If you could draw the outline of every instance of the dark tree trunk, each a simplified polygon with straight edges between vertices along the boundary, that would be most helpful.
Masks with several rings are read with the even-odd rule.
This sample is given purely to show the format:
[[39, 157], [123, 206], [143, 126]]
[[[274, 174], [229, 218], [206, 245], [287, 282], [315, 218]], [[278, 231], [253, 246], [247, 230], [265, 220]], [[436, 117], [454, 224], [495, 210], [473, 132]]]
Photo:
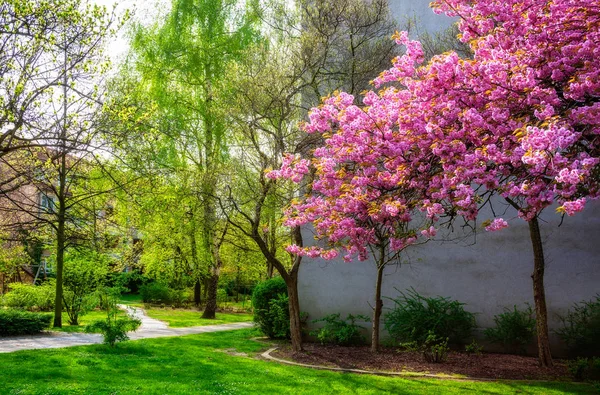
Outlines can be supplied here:
[[210, 276], [208, 282], [208, 295], [206, 301], [206, 306], [204, 311], [201, 318], [214, 319], [216, 315], [217, 303], [217, 292], [218, 286], [219, 276], [218, 272], [213, 272]]
[[194, 286], [194, 302], [197, 307], [200, 306], [201, 302], [201, 283], [200, 279], [197, 279]]
[[549, 342], [547, 318], [547, 311], [545, 295], [544, 280], [544, 275], [545, 265], [543, 247], [537, 216], [534, 219], [529, 222], [530, 235], [534, 254], [534, 270], [532, 276], [534, 301], [536, 313], [536, 324], [539, 364], [543, 367], [549, 367], [553, 366], [553, 362], [550, 349]]
[[385, 266], [380, 264], [377, 269], [377, 275], [375, 295], [375, 302], [373, 319], [372, 326], [371, 352], [377, 353], [379, 350], [380, 326], [380, 318], [382, 311], [383, 303], [381, 297], [381, 292], [383, 275], [383, 271]]
[[[57, 328], [62, 327], [62, 311], [63, 289], [63, 273], [64, 259], [65, 237], [64, 220], [59, 219], [57, 233], [57, 245], [56, 268], [56, 293], [55, 298], [54, 319], [53, 326]], [[59, 210], [63, 210], [62, 206]], [[59, 212], [59, 218], [61, 215]]]
[[300, 314], [297, 281], [297, 276], [292, 275], [290, 276], [286, 276], [286, 283], [288, 292], [290, 323], [290, 333], [292, 348], [295, 352], [301, 351], [303, 350], [302, 343], [302, 338]]

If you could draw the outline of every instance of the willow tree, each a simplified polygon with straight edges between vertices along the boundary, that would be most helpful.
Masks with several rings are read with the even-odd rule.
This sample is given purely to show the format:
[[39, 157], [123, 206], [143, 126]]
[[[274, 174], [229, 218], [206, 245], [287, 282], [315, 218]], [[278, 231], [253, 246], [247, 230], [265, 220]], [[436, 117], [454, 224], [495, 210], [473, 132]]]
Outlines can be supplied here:
[[133, 73], [138, 79], [138, 87], [156, 107], [157, 126], [154, 138], [169, 155], [172, 167], [169, 176], [186, 182], [181, 184], [188, 196], [194, 200], [187, 211], [190, 227], [190, 243], [193, 250], [192, 259], [208, 267], [208, 299], [203, 318], [215, 318], [216, 298], [221, 262], [220, 247], [223, 241], [225, 226], [221, 226], [217, 211], [216, 196], [220, 178], [220, 170], [228, 156], [228, 122], [221, 92], [227, 89], [226, 66], [241, 59], [244, 49], [258, 37], [253, 27], [253, 20], [242, 4], [234, 0], [173, 0], [169, 14], [147, 27], [140, 24], [134, 27], [130, 63]]

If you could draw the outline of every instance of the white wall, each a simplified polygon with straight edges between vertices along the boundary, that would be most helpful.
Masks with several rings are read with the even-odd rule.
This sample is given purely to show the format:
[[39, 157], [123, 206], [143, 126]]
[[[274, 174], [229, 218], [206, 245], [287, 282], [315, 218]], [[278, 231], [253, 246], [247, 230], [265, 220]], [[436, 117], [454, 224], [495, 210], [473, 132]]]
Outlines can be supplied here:
[[[493, 326], [493, 316], [502, 312], [505, 307], [533, 305], [531, 274], [533, 266], [533, 256], [527, 223], [517, 218], [513, 209], [496, 203], [496, 213], [507, 211], [503, 217], [509, 221], [510, 227], [496, 232], [487, 232], [479, 226], [476, 233], [466, 237], [457, 229], [443, 237], [459, 239], [452, 241], [434, 241], [407, 249], [402, 266], [388, 267], [384, 274], [383, 297], [395, 297], [398, 293], [395, 288], [403, 291], [412, 287], [422, 295], [451, 297], [467, 304], [466, 309], [477, 314], [478, 325], [482, 327]], [[600, 292], [600, 202], [590, 202], [585, 211], [573, 217], [567, 217], [559, 228], [560, 218], [551, 207], [543, 214], [541, 225], [547, 266], [545, 280], [550, 329], [560, 327], [559, 315], [563, 315], [576, 302], [590, 299]], [[374, 296], [375, 265], [372, 261], [344, 263], [341, 259], [334, 261], [305, 258], [300, 270], [299, 293], [301, 311], [308, 312], [310, 320], [334, 313], [371, 315]], [[304, 234], [308, 245], [313, 238], [310, 231], [305, 229]], [[483, 211], [480, 216], [480, 222], [491, 217], [491, 213]], [[393, 302], [384, 298], [384, 310], [393, 306]]]

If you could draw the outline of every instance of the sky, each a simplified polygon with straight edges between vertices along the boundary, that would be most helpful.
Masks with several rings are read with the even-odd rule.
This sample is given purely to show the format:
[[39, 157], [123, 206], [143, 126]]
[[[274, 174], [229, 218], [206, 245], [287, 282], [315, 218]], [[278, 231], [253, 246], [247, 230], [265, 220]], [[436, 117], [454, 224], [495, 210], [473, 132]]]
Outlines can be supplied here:
[[[132, 19], [146, 24], [150, 23], [155, 20], [156, 16], [166, 12], [170, 4], [169, 0], [89, 0], [91, 4], [96, 4], [106, 6], [109, 10], [116, 5], [116, 11], [117, 15], [122, 15], [128, 8], [132, 14]], [[113, 62], [118, 63], [126, 54], [128, 50], [128, 44], [125, 36], [127, 28], [126, 25], [119, 33], [117, 37], [110, 41], [107, 45], [107, 52]]]

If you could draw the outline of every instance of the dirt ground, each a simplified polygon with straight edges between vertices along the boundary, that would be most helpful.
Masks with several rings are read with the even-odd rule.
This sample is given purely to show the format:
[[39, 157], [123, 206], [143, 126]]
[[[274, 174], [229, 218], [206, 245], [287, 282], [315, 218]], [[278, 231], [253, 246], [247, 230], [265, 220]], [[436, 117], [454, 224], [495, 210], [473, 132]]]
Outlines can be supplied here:
[[341, 346], [323, 345], [316, 343], [304, 343], [304, 352], [294, 353], [287, 345], [283, 345], [276, 351], [271, 354], [275, 357], [302, 363], [334, 367], [377, 371], [404, 372], [413, 372], [435, 374], [459, 375], [473, 378], [551, 380], [569, 377], [566, 365], [561, 361], [556, 360], [554, 368], [539, 368], [536, 357], [493, 353], [469, 354], [462, 352], [451, 351], [446, 362], [442, 363], [427, 363], [420, 353], [400, 351], [395, 348], [382, 348], [379, 354], [372, 354], [367, 346], [355, 346], [347, 347]]

